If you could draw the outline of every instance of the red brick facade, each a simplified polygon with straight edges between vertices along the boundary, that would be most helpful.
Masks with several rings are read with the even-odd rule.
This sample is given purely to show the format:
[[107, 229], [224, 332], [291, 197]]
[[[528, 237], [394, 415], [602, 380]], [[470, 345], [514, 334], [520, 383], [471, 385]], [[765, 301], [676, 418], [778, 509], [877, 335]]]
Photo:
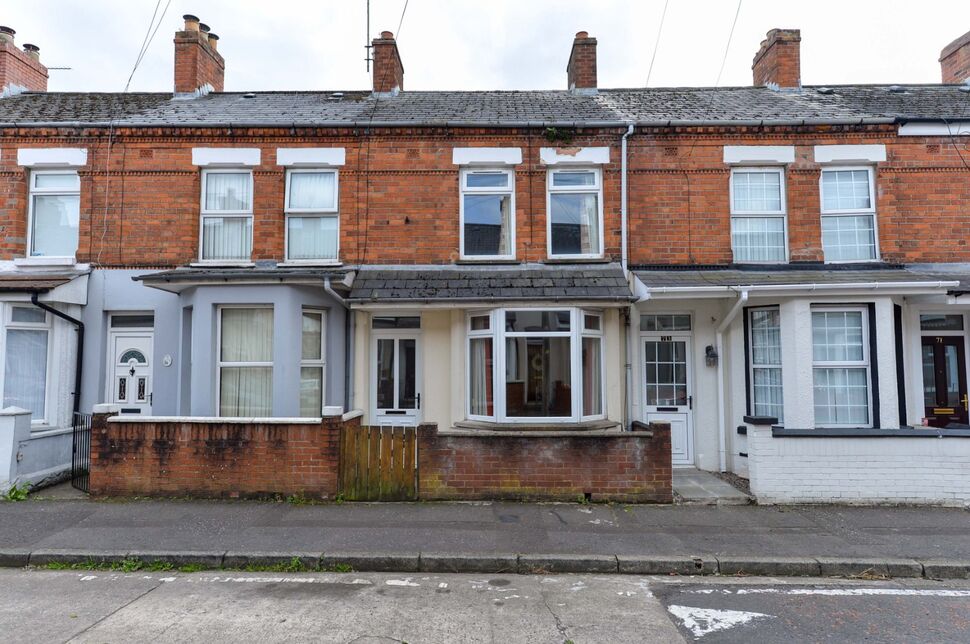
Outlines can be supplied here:
[[302, 494], [314, 498], [332, 498], [337, 494], [340, 432], [343, 421], [339, 418], [325, 418], [322, 423], [294, 423], [128, 422], [109, 422], [106, 415], [94, 415], [91, 442], [90, 490], [92, 494], [106, 496], [137, 496], [264, 497], [276, 495]]
[[467, 499], [536, 499], [573, 501], [588, 494], [592, 501], [649, 502], [672, 502], [670, 424], [654, 423], [645, 431], [583, 436], [582, 432], [523, 435], [519, 432], [508, 432], [501, 436], [450, 432], [440, 434], [434, 426], [421, 426], [418, 431], [419, 497], [428, 500]]
[[753, 61], [752, 69], [754, 85], [759, 86], [775, 84], [783, 88], [796, 88], [801, 86], [800, 67], [800, 31], [796, 29], [772, 29], [768, 33]]
[[942, 77], [942, 83], [963, 83], [970, 79], [970, 31], [959, 38], [955, 40], [942, 50], [940, 58]]
[[569, 89], [588, 89], [597, 87], [597, 59], [596, 54], [597, 40], [588, 36], [587, 31], [577, 32], [571, 51], [567, 69], [567, 80]]
[[0, 89], [12, 86], [20, 86], [32, 91], [47, 91], [48, 70], [39, 60], [38, 48], [33, 45], [25, 45], [23, 51], [14, 44], [12, 29], [1, 28], [7, 30], [0, 33]]
[[222, 92], [224, 87], [225, 61], [216, 49], [218, 36], [208, 32], [208, 27], [201, 31], [198, 19], [188, 14], [185, 18], [185, 30], [176, 32], [174, 40], [175, 46], [174, 81], [175, 93], [180, 94], [191, 93], [207, 84], [212, 85], [213, 91]]

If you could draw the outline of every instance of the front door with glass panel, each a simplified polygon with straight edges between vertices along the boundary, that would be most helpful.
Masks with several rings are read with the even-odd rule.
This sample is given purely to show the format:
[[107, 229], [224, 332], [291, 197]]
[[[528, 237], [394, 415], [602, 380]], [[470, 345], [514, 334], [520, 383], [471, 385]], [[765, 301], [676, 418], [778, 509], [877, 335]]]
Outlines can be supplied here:
[[377, 316], [373, 319], [372, 364], [371, 386], [372, 390], [372, 407], [376, 424], [384, 425], [415, 425], [420, 422], [421, 394], [420, 335], [415, 329], [421, 324], [418, 317], [383, 317]]
[[109, 402], [122, 406], [120, 413], [150, 415], [152, 400], [152, 353], [153, 335], [151, 331], [143, 332], [111, 332], [109, 339], [109, 346], [111, 358], [111, 368], [109, 380]]
[[643, 386], [644, 422], [669, 422], [671, 427], [672, 465], [693, 465], [692, 408], [692, 397], [690, 371], [691, 341], [689, 333], [690, 319], [689, 315], [661, 316], [642, 316], [641, 329], [647, 328], [650, 332], [641, 336]]
[[944, 427], [951, 423], [968, 423], [967, 381], [964, 336], [923, 336], [921, 345], [925, 416], [932, 427]]

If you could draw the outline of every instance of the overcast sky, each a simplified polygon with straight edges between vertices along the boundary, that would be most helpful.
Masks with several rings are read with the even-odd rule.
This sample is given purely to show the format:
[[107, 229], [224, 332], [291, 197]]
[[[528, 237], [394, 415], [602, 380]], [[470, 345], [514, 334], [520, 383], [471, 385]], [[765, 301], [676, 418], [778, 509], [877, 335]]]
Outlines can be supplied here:
[[[405, 69], [405, 89], [565, 89], [568, 52], [575, 32], [585, 30], [598, 39], [600, 87], [644, 86], [665, 0], [410, 0], [398, 41]], [[719, 85], [750, 85], [750, 62], [767, 30], [774, 27], [802, 29], [802, 76], [804, 84], [877, 83], [939, 83], [939, 50], [970, 28], [970, 0], [744, 0]], [[182, 26], [181, 15], [192, 12], [221, 37], [218, 47], [227, 60], [226, 90], [337, 90], [370, 88], [364, 60], [366, 0], [173, 0], [131, 85], [132, 91], [172, 91], [173, 33]], [[72, 67], [71, 71], [51, 71], [50, 91], [122, 91], [156, 7], [156, 0], [4, 0], [0, 20], [17, 31], [17, 42], [38, 44], [45, 65]], [[737, 0], [670, 0], [650, 86], [713, 85], [720, 68]], [[405, 0], [371, 0], [371, 38], [382, 30], [396, 31]]]

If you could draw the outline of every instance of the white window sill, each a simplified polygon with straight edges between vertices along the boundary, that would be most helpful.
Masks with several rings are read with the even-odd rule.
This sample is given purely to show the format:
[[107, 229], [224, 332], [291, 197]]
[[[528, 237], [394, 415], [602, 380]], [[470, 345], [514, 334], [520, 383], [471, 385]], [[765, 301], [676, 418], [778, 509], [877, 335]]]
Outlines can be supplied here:
[[242, 267], [254, 267], [256, 263], [249, 261], [215, 260], [204, 260], [199, 262], [190, 263], [189, 266], [195, 268], [231, 267], [239, 268]]
[[276, 265], [279, 267], [285, 268], [298, 267], [340, 267], [344, 264], [338, 260], [289, 260]]
[[74, 266], [77, 260], [73, 257], [26, 257], [22, 258], [14, 258], [14, 265], [27, 267], [34, 266]]

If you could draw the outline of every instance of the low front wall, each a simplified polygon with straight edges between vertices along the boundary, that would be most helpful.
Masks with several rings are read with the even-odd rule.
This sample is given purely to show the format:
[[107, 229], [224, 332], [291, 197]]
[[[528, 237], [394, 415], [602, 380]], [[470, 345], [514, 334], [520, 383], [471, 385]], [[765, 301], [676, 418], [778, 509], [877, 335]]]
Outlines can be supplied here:
[[188, 418], [148, 418], [138, 420], [95, 414], [92, 423], [90, 490], [93, 495], [149, 496], [249, 497], [300, 494], [316, 498], [333, 498], [338, 492], [340, 428], [346, 424], [359, 424], [359, 418], [347, 421], [338, 416], [310, 422], [293, 419], [248, 419], [244, 421]]
[[72, 451], [72, 431], [70, 427], [33, 431], [30, 411], [13, 408], [9, 408], [0, 412], [0, 493], [4, 493], [14, 485], [26, 485], [33, 489], [44, 487], [65, 480], [70, 474]]
[[436, 426], [423, 425], [418, 429], [419, 497], [424, 500], [474, 499], [533, 499], [574, 501], [585, 496], [592, 501], [651, 502], [672, 502], [670, 434], [669, 423], [654, 423], [645, 431], [597, 433], [593, 432], [521, 432], [438, 431]]
[[880, 504], [906, 503], [957, 506], [970, 505], [970, 436], [928, 434], [924, 436], [872, 436], [852, 437], [828, 436], [774, 436], [770, 426], [748, 426], [748, 441], [750, 486], [759, 503], [825, 503]]

